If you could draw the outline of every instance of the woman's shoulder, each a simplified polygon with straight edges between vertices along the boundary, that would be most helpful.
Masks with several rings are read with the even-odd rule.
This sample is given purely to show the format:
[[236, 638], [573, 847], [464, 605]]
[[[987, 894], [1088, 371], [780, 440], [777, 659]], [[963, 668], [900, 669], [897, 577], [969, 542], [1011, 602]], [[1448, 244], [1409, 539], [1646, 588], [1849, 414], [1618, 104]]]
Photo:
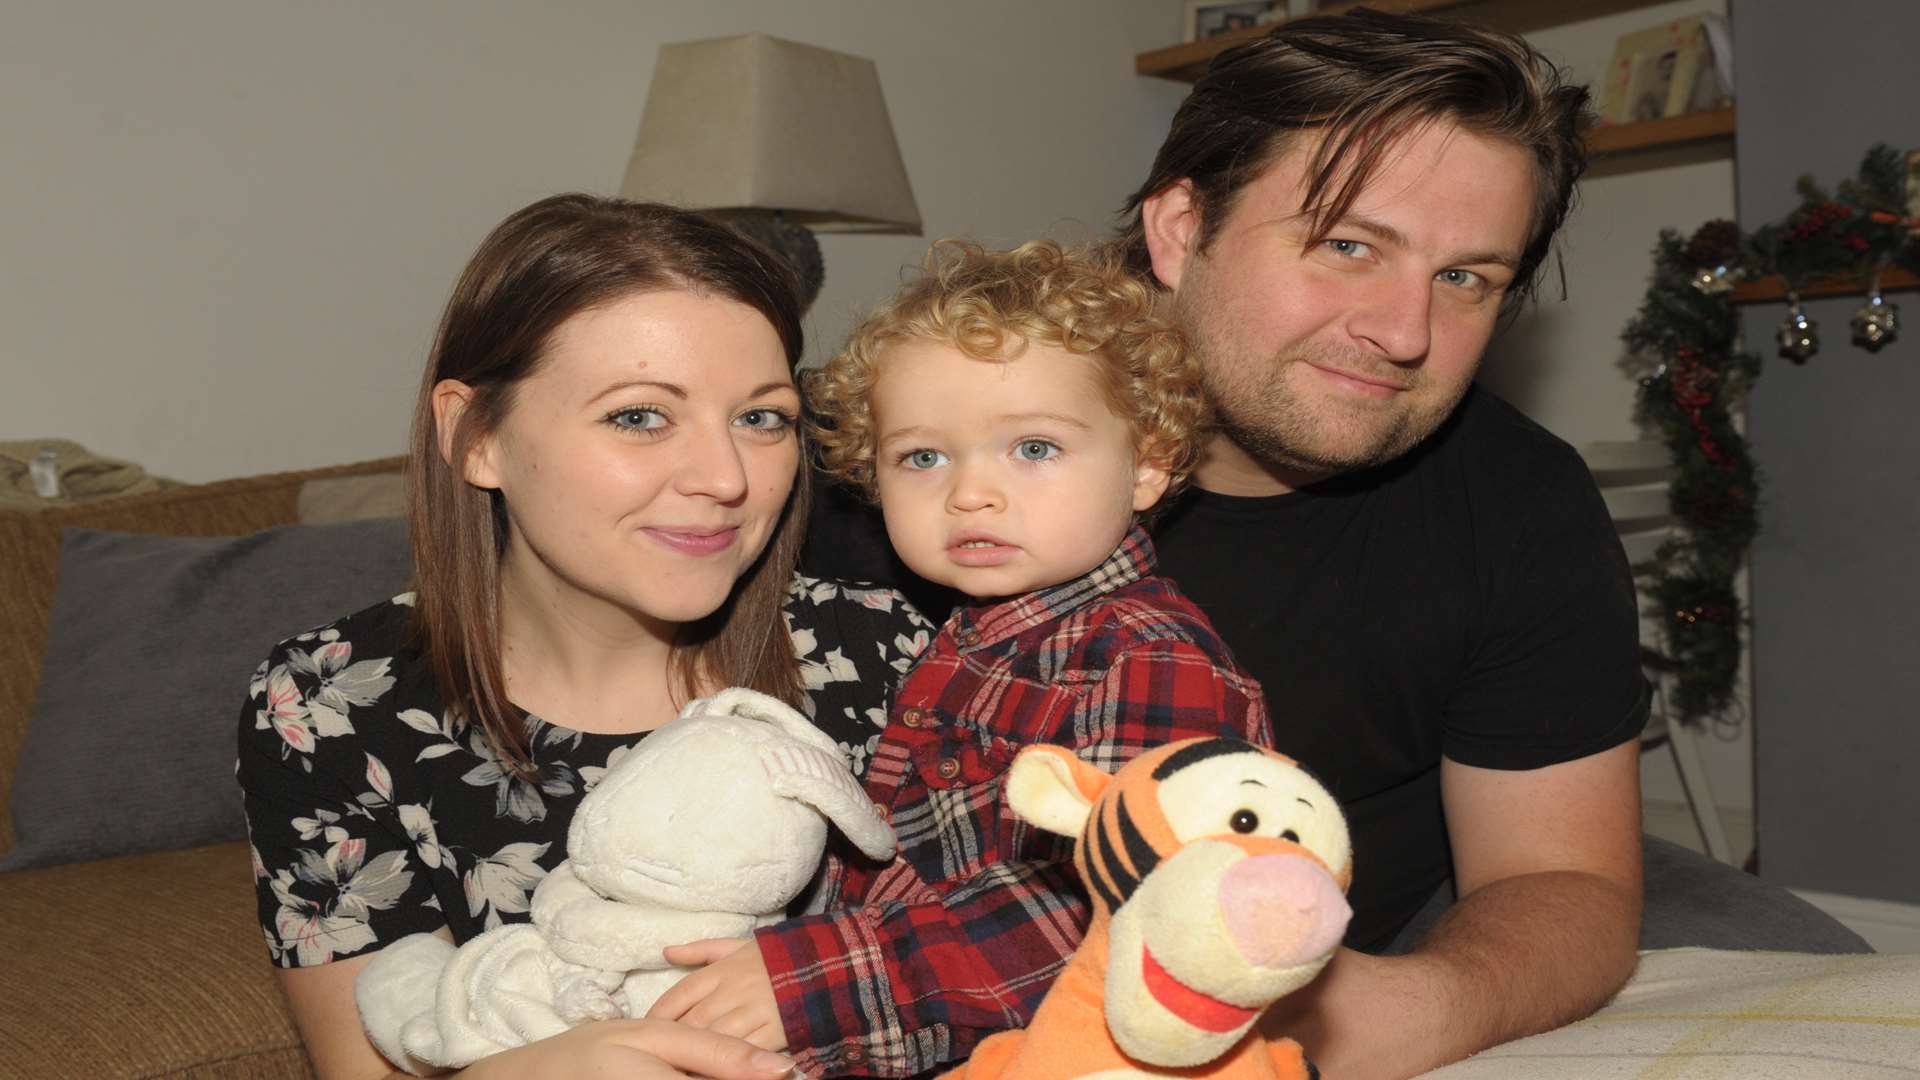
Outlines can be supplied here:
[[355, 651], [393, 656], [404, 650], [408, 640], [414, 597], [413, 592], [405, 592], [285, 638], [273, 646], [266, 662], [268, 666], [292, 652], [311, 653], [330, 644], [345, 643]]
[[[790, 584], [785, 605], [786, 619], [804, 668], [810, 664], [844, 662], [841, 658], [858, 658], [863, 663], [876, 659], [894, 673], [902, 671], [925, 649], [936, 629], [899, 590], [865, 583], [813, 577], [796, 573]], [[816, 681], [810, 672], [809, 683]]]

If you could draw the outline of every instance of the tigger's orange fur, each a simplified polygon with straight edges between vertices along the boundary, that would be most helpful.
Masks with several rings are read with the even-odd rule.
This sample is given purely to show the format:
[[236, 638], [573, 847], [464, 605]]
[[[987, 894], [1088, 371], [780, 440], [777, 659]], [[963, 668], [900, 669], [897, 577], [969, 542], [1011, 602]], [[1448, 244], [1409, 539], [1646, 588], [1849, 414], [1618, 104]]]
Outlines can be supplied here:
[[1025, 1030], [990, 1037], [953, 1076], [979, 1080], [1118, 1080], [1125, 1077], [1177, 1076], [1304, 1080], [1317, 1075], [1296, 1041], [1264, 1039], [1253, 1023], [1268, 1004], [1311, 980], [1330, 957], [1351, 914], [1342, 896], [1352, 877], [1346, 822], [1330, 794], [1288, 758], [1232, 739], [1192, 739], [1155, 749], [1109, 775], [1056, 746], [1023, 749], [1007, 778], [1007, 797], [1016, 814], [1042, 828], [1078, 838], [1074, 861], [1092, 899], [1093, 915], [1086, 937]]

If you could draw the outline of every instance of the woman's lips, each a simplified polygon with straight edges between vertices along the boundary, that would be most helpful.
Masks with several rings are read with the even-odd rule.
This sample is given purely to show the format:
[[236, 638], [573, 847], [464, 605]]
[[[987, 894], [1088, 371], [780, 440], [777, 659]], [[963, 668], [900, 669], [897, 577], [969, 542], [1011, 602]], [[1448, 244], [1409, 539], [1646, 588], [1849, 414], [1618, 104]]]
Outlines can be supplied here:
[[718, 529], [684, 529], [669, 527], [646, 527], [641, 530], [657, 542], [671, 550], [687, 555], [704, 556], [720, 553], [730, 547], [737, 541], [739, 533], [738, 526]]

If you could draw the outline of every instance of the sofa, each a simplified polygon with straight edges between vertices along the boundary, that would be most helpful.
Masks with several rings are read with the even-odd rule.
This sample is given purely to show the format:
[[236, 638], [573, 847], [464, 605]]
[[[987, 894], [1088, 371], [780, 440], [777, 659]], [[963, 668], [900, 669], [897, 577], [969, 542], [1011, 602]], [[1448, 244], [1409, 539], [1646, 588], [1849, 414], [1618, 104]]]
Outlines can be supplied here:
[[[109, 820], [158, 819], [142, 850], [0, 873], [0, 1076], [308, 1078], [312, 1073], [275, 982], [259, 932], [248, 848], [243, 839], [167, 847], [167, 811], [97, 797], [122, 788], [101, 783], [80, 793]], [[399, 458], [322, 469], [236, 479], [23, 514], [0, 512], [0, 862], [18, 856], [17, 839], [33, 839], [15, 813], [32, 809], [50, 771], [68, 773], [59, 758], [44, 764], [45, 723], [29, 738], [29, 721], [62, 705], [60, 679], [43, 680], [43, 664], [54, 671], [63, 619], [101, 621], [106, 602], [74, 603], [81, 580], [56, 580], [85, 548], [82, 539], [238, 538], [204, 542], [222, 550], [274, 534], [392, 524], [398, 497]], [[1648, 849], [1649, 948], [1774, 949], [1810, 954], [1866, 951], [1861, 939], [1784, 891], [1656, 840]], [[210, 705], [183, 714], [182, 725], [207, 724], [212, 756], [224, 754], [225, 775], [206, 780], [224, 829], [240, 811], [230, 776], [231, 746], [246, 675], [217, 672]], [[280, 612], [290, 598], [274, 596], [269, 614], [285, 623], [242, 644], [260, 657], [273, 641], [352, 608]], [[99, 753], [114, 770], [159, 771], [158, 753], [109, 747]], [[180, 606], [212, 606], [215, 590], [235, 583], [195, 579]], [[105, 711], [69, 727], [90, 730], [116, 720]], [[1419, 922], [1426, 925], [1452, 898], [1440, 894]], [[404, 543], [396, 558], [384, 573], [404, 571]], [[368, 534], [391, 549], [396, 533]], [[146, 645], [127, 649], [155, 662]]]
[[[269, 966], [260, 933], [247, 844], [241, 839], [175, 850], [162, 850], [0, 873], [0, 1077], [311, 1077], [312, 1072]], [[16, 776], [37, 696], [55, 596], [63, 528], [194, 537], [238, 536], [297, 522], [303, 491], [360, 477], [397, 482], [399, 458], [350, 465], [193, 485], [24, 514], [0, 514], [0, 854], [15, 847]], [[205, 720], [221, 729], [229, 747], [245, 685], [244, 673], [233, 682], [231, 700]], [[238, 814], [237, 788], [223, 793]], [[260, 657], [273, 640], [261, 640]]]

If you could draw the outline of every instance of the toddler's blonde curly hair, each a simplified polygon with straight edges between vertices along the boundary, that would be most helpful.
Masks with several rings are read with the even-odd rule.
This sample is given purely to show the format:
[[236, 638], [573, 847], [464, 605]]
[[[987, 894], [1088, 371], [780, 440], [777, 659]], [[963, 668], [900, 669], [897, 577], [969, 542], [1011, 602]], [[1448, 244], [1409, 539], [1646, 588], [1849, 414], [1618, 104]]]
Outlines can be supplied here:
[[1163, 302], [1107, 248], [1066, 248], [1051, 240], [1032, 241], [1007, 251], [989, 251], [971, 240], [944, 239], [933, 243], [922, 265], [923, 273], [855, 328], [841, 352], [805, 378], [813, 432], [827, 472], [874, 497], [875, 428], [870, 398], [890, 346], [913, 339], [948, 344], [981, 361], [1001, 362], [1018, 357], [1030, 341], [1101, 360], [1108, 404], [1133, 427], [1138, 454], [1169, 471], [1169, 494], [1183, 483], [1197, 463], [1210, 411], [1196, 367], [1177, 328], [1161, 309]]

